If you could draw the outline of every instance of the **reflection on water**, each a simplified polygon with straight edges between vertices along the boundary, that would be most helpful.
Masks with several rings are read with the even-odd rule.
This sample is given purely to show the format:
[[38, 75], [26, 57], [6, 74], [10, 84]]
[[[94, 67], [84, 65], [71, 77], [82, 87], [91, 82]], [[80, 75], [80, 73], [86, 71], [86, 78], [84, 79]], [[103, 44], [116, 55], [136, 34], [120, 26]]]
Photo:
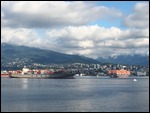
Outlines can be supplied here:
[[139, 81], [135, 82], [134, 83], [133, 78], [123, 79], [115, 79], [96, 77], [86, 77], [82, 76], [75, 79], [18, 79], [2, 78], [1, 83], [1, 92], [2, 90], [1, 97], [1, 111], [19, 111], [23, 112], [38, 111], [42, 112], [46, 111], [57, 112], [72, 112], [70, 111], [79, 112], [106, 112], [118, 112], [118, 111], [122, 112], [126, 112], [149, 111], [149, 78], [135, 78]]
[[20, 80], [21, 81], [22, 89], [26, 90], [27, 88], [28, 90], [28, 79], [25, 78]]

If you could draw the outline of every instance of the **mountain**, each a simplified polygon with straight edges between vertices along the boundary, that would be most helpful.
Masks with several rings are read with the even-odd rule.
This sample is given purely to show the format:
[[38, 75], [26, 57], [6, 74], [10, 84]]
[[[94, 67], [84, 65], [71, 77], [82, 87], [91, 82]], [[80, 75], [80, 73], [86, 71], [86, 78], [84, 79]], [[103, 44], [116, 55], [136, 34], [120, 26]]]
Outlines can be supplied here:
[[56, 52], [48, 50], [45, 50], [37, 48], [31, 47], [21, 46], [13, 45], [5, 43], [2, 43], [1, 46], [1, 65], [2, 67], [6, 67], [14, 65], [18, 66], [21, 65], [26, 65], [35, 63], [40, 64], [54, 64], [71, 63], [99, 63], [99, 62], [93, 59], [82, 56], [76, 55], [70, 55]]
[[147, 66], [148, 64], [148, 56], [144, 55], [146, 56], [138, 54], [133, 54], [135, 55], [121, 55], [114, 57], [110, 57], [104, 58], [100, 57], [95, 60], [97, 60], [103, 63], [107, 63], [105, 62], [110, 63], [120, 64], [131, 65], [136, 65]]

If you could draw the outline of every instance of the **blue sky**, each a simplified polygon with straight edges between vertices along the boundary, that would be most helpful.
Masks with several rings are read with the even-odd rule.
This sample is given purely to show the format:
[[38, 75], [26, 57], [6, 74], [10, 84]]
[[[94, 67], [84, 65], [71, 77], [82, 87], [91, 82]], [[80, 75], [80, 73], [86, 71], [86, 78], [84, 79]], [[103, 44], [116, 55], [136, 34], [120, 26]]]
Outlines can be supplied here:
[[[114, 8], [118, 9], [122, 11], [127, 14], [130, 14], [132, 11], [135, 4], [139, 2], [139, 1], [98, 1], [96, 4], [99, 5], [101, 5]], [[142, 1], [140, 1], [140, 2], [144, 2]]]
[[2, 34], [1, 37], [1, 44], [2, 42], [19, 45], [24, 45], [32, 47], [36, 47], [55, 51], [68, 54], [78, 54], [93, 58], [109, 56], [114, 56], [124, 54], [149, 54], [149, 2], [137, 1], [85, 1], [87, 2], [81, 1], [32, 1], [1, 1], [1, 24], [2, 22], [1, 29]]
[[[125, 14], [123, 15], [128, 15], [132, 13], [133, 11], [133, 9], [136, 3], [139, 3], [139, 1], [101, 1], [97, 1], [96, 3], [98, 7], [100, 5], [113, 8], [118, 9], [122, 12]], [[120, 28], [121, 29], [125, 29], [125, 26], [122, 25], [121, 20], [122, 22], [121, 18], [118, 18], [111, 21], [105, 20], [96, 21], [95, 23], [91, 23], [93, 24], [97, 24], [101, 26], [107, 27], [108, 28], [112, 26], [115, 26]], [[141, 2], [146, 2], [144, 1], [140, 1]]]

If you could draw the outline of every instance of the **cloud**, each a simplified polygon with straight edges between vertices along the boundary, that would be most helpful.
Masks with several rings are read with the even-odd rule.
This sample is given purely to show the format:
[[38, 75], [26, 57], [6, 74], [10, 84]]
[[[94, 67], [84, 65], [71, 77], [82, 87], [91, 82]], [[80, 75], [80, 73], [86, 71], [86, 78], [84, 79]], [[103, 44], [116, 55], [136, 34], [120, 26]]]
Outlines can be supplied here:
[[46, 33], [51, 37], [59, 37], [64, 38], [62, 37], [68, 38], [72, 38], [78, 40], [91, 39], [96, 41], [99, 40], [108, 39], [106, 40], [112, 39], [118, 36], [118, 34], [122, 31], [119, 28], [113, 27], [110, 28], [100, 27], [97, 25], [93, 25], [89, 26], [77, 26], [79, 27], [72, 26], [68, 26], [61, 29], [53, 29], [49, 32]]
[[[112, 54], [117, 52], [117, 54], [128, 54], [133, 52], [133, 48], [134, 50], [136, 49], [145, 48], [146, 52], [147, 50], [148, 52], [149, 42], [148, 34], [145, 34], [145, 32], [130, 29], [131, 30], [122, 30], [118, 28], [114, 27], [108, 28], [101, 27], [97, 25], [92, 25], [94, 26], [85, 26], [73, 27], [69, 26], [59, 30], [57, 29], [49, 30], [51, 31], [47, 32], [47, 37], [49, 37], [49, 40], [54, 39], [55, 39], [55, 45], [58, 45], [61, 49], [61, 51], [63, 51], [66, 53], [79, 54], [84, 55], [91, 56], [91, 53], [94, 56], [99, 56], [97, 55], [104, 56], [109, 56]], [[137, 34], [137, 32], [140, 32], [140, 35]], [[112, 51], [114, 52], [109, 52]]]
[[7, 2], [7, 6], [3, 1], [2, 9], [5, 15], [6, 16], [2, 18], [6, 21], [3, 23], [3, 26], [12, 27], [32, 28], [42, 28], [40, 27], [47, 28], [59, 26], [73, 25], [77, 26], [87, 24], [90, 22], [92, 22], [99, 19], [105, 19], [121, 17], [123, 15], [122, 14], [119, 10], [102, 6], [96, 6], [96, 4], [91, 4], [87, 2], [77, 1], [72, 2], [56, 1], [50, 2], [52, 1], [37, 1], [39, 2], [33, 1], [9, 1], [11, 2]]
[[135, 28], [139, 28], [143, 29], [144, 28], [148, 28], [149, 26], [149, 2], [140, 2], [142, 3], [137, 3], [134, 8], [133, 11], [133, 13], [129, 15], [126, 17], [125, 17], [124, 21], [124, 25], [128, 27]]
[[116, 48], [125, 49], [129, 48], [127, 49], [132, 48], [144, 48], [149, 46], [149, 41], [148, 43], [149, 39], [148, 38], [144, 38], [142, 39], [138, 39], [134, 40], [136, 39], [123, 40], [113, 41], [115, 40], [106, 41], [108, 42], [104, 44], [106, 45], [104, 46], [116, 49]]
[[114, 26], [107, 28], [97, 25], [98, 24], [92, 25], [88, 23], [97, 21], [97, 19], [104, 19], [109, 21], [109, 18], [121, 17], [122, 13], [115, 9], [102, 6], [97, 6], [88, 2], [56, 2], [42, 1], [38, 2], [13, 1], [9, 2], [2, 2], [1, 17], [1, 42], [4, 42], [19, 45], [24, 45], [32, 47], [39, 47], [39, 48], [51, 50], [63, 53], [85, 55], [85, 56], [93, 58], [109, 56], [124, 54], [132, 54], [137, 53], [142, 54], [149, 53], [149, 12], [147, 9], [148, 5], [147, 2], [138, 3], [136, 4], [132, 13], [124, 17], [124, 25], [127, 27], [124, 30], [120, 28]]
[[0, 31], [2, 32], [1, 37], [1, 42], [9, 43], [19, 45], [25, 45], [34, 47], [38, 47], [39, 44], [41, 47], [42, 40], [39, 38], [37, 33], [32, 30], [27, 29], [23, 28], [17, 29], [4, 28]]
[[92, 25], [94, 26], [88, 26], [70, 27], [72, 26], [65, 27], [61, 29], [49, 29], [49, 32], [48, 30], [43, 33], [44, 35], [43, 37], [39, 37], [35, 30], [22, 28], [13, 29], [9, 28], [2, 29], [1, 41], [18, 45], [24, 45], [33, 47], [37, 47], [50, 50], [57, 51], [62, 53], [75, 54], [85, 55], [86, 56], [95, 58], [99, 56], [110, 56], [114, 54], [131, 54], [135, 50], [141, 53], [141, 51], [146, 52], [149, 50], [149, 39], [146, 34], [141, 32], [141, 37], [137, 37], [136, 33], [137, 31], [134, 33], [134, 29], [131, 33], [129, 30], [122, 30], [118, 28], [114, 27], [108, 28], [101, 27], [97, 25]]

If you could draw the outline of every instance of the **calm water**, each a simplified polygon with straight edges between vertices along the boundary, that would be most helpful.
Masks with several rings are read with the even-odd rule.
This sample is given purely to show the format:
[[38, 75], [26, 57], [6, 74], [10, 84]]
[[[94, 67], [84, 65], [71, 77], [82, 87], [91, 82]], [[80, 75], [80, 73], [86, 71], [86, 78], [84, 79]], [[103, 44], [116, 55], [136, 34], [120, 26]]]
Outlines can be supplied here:
[[149, 112], [149, 78], [137, 78], [137, 82], [133, 82], [133, 78], [121, 79], [104, 78], [98, 77], [76, 77], [76, 79], [21, 79], [5, 78], [1, 78], [1, 111], [4, 112], [6, 111], [11, 112], [32, 112], [36, 111], [43, 112], [49, 111], [50, 112], [139, 112], [143, 112], [141, 111]]

